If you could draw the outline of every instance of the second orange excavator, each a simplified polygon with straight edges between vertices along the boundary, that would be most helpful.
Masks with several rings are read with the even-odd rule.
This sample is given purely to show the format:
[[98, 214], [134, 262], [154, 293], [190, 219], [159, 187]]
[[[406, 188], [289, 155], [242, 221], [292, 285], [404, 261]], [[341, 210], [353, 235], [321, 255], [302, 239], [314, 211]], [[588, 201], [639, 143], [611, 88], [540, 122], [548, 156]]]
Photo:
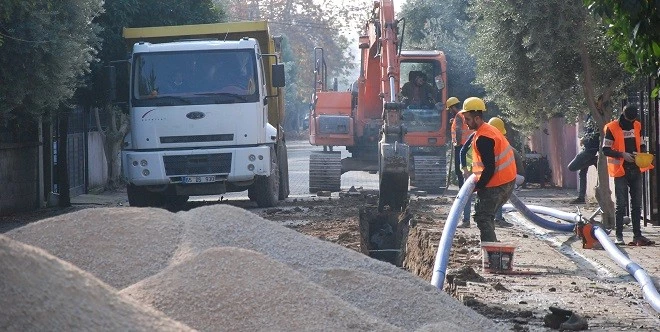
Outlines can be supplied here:
[[[394, 6], [391, 0], [374, 1], [371, 17], [359, 39], [359, 46], [361, 53], [360, 74], [349, 91], [336, 91], [327, 87], [327, 71], [322, 48], [315, 48], [315, 80], [309, 127], [311, 145], [323, 146], [323, 151], [313, 152], [310, 157], [309, 172], [309, 187], [311, 193], [321, 190], [340, 191], [341, 174], [350, 171], [377, 171], [379, 175], [379, 211], [388, 206], [392, 210], [401, 210], [407, 205], [409, 182], [418, 188], [433, 193], [438, 193], [445, 187], [446, 163], [447, 113], [443, 105], [446, 95], [446, 61], [443, 53], [439, 51], [403, 51], [400, 37], [405, 29], [405, 20], [395, 19]], [[333, 149], [344, 145], [351, 156], [342, 160], [340, 152]], [[407, 77], [409, 81], [402, 85], [401, 77]]]

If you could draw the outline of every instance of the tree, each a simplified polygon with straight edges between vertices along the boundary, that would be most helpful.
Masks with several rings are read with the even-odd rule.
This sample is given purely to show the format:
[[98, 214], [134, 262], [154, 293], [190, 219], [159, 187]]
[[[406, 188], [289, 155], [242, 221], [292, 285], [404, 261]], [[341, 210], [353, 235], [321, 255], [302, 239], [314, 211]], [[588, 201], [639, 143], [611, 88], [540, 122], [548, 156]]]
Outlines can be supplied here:
[[660, 87], [660, 10], [658, 1], [625, 1], [603, 0], [583, 0], [589, 9], [603, 19], [607, 28], [607, 33], [612, 39], [611, 47], [619, 54], [619, 59], [628, 71], [644, 77], [648, 76], [656, 78], [656, 87], [652, 95], [657, 98]]
[[484, 92], [482, 87], [474, 83], [476, 76], [476, 59], [468, 50], [468, 41], [474, 37], [474, 27], [470, 24], [470, 19], [467, 13], [468, 0], [433, 1], [429, 0], [412, 0], [405, 3], [402, 8], [402, 13], [399, 18], [405, 18], [404, 49], [436, 49], [444, 52], [447, 59], [447, 86], [449, 95], [458, 97], [462, 100], [470, 96], [482, 96]]
[[55, 109], [74, 95], [75, 89], [82, 85], [82, 77], [90, 71], [90, 65], [94, 60], [96, 53], [95, 47], [98, 43], [99, 26], [92, 21], [102, 10], [100, 1], [91, 0], [69, 0], [47, 1], [25, 0], [5, 2], [0, 9], [0, 34], [2, 38], [0, 49], [0, 112], [1, 118], [10, 118], [25, 113], [37, 118]]
[[[345, 1], [339, 4], [335, 2], [324, 4], [309, 0], [251, 0], [247, 1], [233, 0], [224, 0], [229, 19], [233, 21], [248, 20], [268, 20], [272, 34], [285, 36], [287, 53], [283, 54], [283, 58], [287, 63], [287, 82], [286, 95], [288, 116], [298, 118], [308, 109], [313, 88], [314, 47], [324, 48], [329, 78], [345, 78], [344, 84], [352, 83], [355, 78], [349, 74], [354, 66], [350, 52], [349, 42], [357, 46], [357, 25], [361, 26], [366, 23], [366, 18], [371, 8], [365, 0], [355, 1]], [[350, 41], [346, 38], [352, 33], [355, 38]]]
[[[106, 0], [104, 4], [105, 12], [94, 21], [103, 29], [100, 35], [102, 43], [98, 51], [100, 61], [93, 66], [91, 73], [87, 78], [88, 84], [86, 88], [79, 91], [79, 99], [92, 107], [95, 115], [97, 129], [102, 138], [108, 169], [108, 186], [113, 187], [120, 183], [121, 167], [121, 162], [118, 157], [123, 139], [129, 130], [129, 120], [127, 115], [119, 108], [109, 104], [105, 94], [107, 89], [105, 81], [104, 67], [109, 66], [113, 61], [125, 59], [130, 50], [123, 40], [122, 33], [124, 27], [139, 27], [190, 24], [217, 23], [224, 20], [224, 11], [218, 7], [210, 0], [201, 1], [197, 0]], [[109, 122], [106, 126], [102, 126], [99, 115], [99, 108], [108, 114]], [[126, 73], [118, 72], [120, 86], [127, 84], [128, 78]]]
[[[476, 37], [473, 41], [471, 49], [477, 57], [477, 81], [484, 85], [490, 99], [502, 106], [509, 121], [529, 130], [537, 128], [539, 123], [554, 116], [573, 118], [587, 108], [601, 129], [612, 117], [611, 96], [626, 78], [623, 69], [617, 62], [615, 55], [608, 50], [609, 39], [604, 35], [602, 23], [588, 13], [581, 1], [547, 0], [505, 0], [475, 2], [470, 9], [476, 29]], [[599, 186], [597, 190], [597, 198], [604, 212], [603, 220], [606, 225], [613, 225], [614, 208], [609, 187], [609, 180], [606, 170], [605, 158], [599, 158]], [[597, 96], [601, 98], [602, 107], [596, 108]]]

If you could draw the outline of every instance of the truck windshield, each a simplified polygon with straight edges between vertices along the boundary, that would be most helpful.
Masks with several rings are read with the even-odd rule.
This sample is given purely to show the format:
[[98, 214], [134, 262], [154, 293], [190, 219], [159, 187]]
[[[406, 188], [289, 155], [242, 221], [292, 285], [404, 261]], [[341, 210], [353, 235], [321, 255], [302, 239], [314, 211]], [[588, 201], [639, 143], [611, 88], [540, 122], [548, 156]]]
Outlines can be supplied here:
[[136, 54], [134, 58], [132, 94], [132, 102], [134, 106], [154, 106], [214, 104], [255, 102], [259, 101], [257, 69], [254, 50], [249, 48], [242, 50], [215, 50], [150, 53]]

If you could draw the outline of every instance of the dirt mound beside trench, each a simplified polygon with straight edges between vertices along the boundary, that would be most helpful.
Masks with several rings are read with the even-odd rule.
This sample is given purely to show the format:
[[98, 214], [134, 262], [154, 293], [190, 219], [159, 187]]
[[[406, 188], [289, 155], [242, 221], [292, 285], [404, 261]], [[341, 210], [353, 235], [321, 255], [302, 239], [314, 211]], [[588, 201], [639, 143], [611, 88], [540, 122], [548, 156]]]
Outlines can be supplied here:
[[41, 250], [0, 235], [0, 295], [0, 330], [5, 331], [146, 331], [193, 331], [186, 326], [169, 318], [162, 313], [140, 304], [136, 301], [118, 294], [116, 290], [103, 283], [88, 273]]

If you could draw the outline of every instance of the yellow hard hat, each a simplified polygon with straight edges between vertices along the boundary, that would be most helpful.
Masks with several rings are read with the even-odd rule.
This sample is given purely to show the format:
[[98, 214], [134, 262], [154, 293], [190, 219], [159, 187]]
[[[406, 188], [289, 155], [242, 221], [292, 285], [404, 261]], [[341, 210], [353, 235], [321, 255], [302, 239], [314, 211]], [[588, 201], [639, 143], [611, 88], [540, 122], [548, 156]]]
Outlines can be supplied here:
[[653, 159], [653, 154], [647, 153], [641, 153], [641, 152], [635, 154], [635, 164], [641, 168], [645, 168], [649, 167], [652, 163]]
[[451, 97], [447, 99], [446, 104], [446, 108], [449, 109], [450, 107], [460, 103], [459, 99], [456, 97]]
[[469, 97], [464, 101], [462, 111], [460, 112], [479, 111], [486, 111], [486, 107], [484, 102], [481, 98], [475, 97]]
[[493, 126], [497, 128], [503, 135], [506, 135], [506, 131], [504, 121], [501, 119], [497, 117], [494, 117], [490, 119], [488, 123]]

